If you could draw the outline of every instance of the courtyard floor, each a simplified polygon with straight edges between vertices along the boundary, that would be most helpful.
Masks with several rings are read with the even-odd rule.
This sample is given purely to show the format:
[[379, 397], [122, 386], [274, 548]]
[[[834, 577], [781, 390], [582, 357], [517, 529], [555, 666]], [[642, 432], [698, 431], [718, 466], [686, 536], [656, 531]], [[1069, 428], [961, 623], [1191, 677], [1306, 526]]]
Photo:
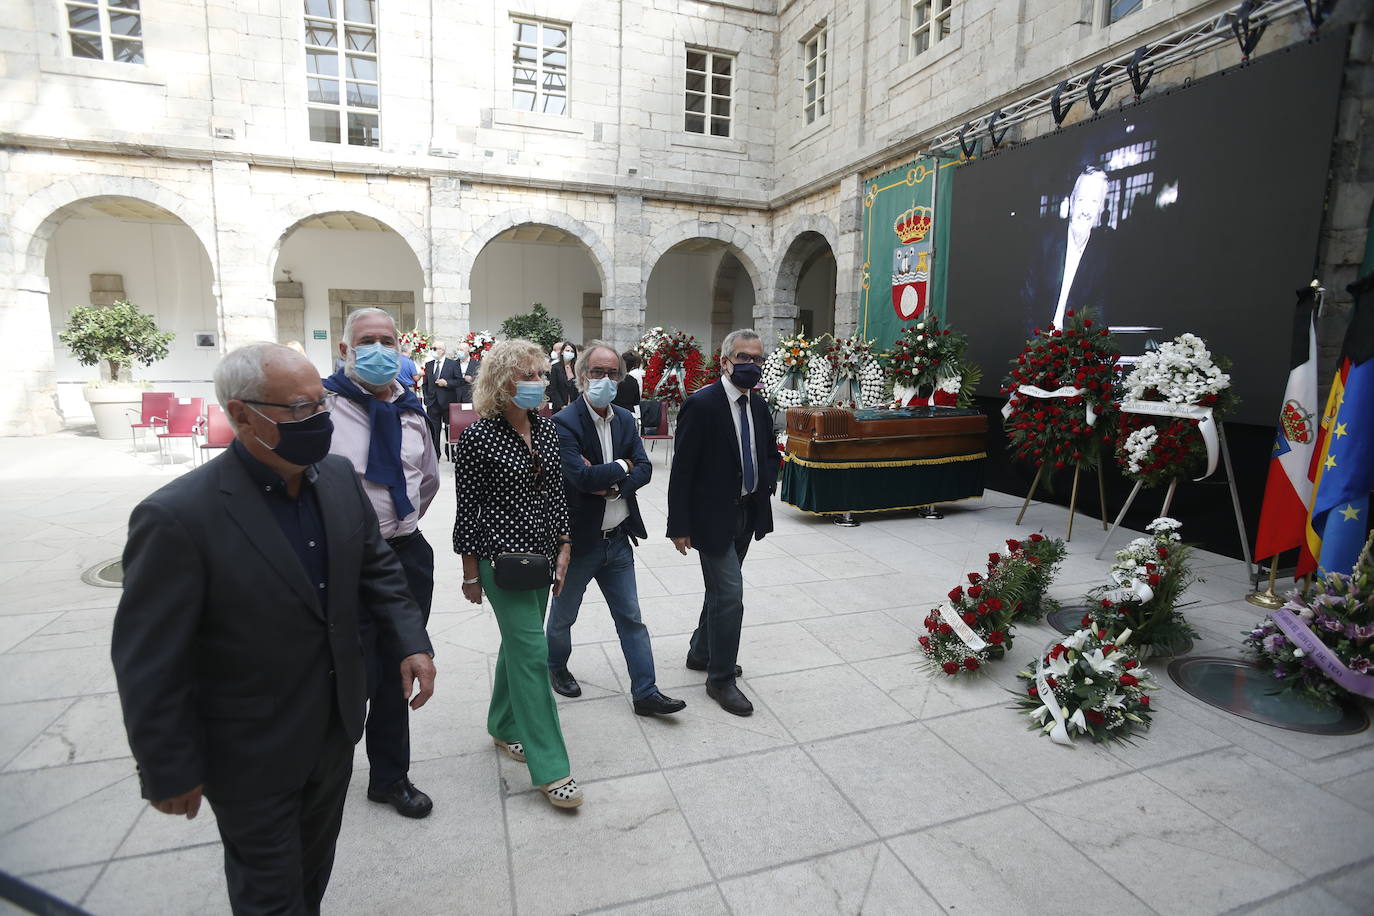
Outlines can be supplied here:
[[[957, 682], [925, 672], [914, 639], [927, 610], [1009, 536], [1063, 533], [1065, 509], [1037, 503], [1015, 527], [1019, 499], [998, 493], [947, 507], [943, 521], [893, 515], [846, 530], [776, 503], [776, 532], [752, 547], [744, 569], [747, 588], [741, 686], [757, 707], [752, 719], [732, 718], [706, 697], [701, 676], [682, 665], [703, 592], [696, 558], [679, 556], [662, 537], [667, 474], [659, 447], [656, 478], [640, 500], [651, 537], [637, 552], [643, 613], [654, 638], [660, 687], [690, 704], [674, 718], [646, 719], [632, 715], [623, 660], [605, 604], [589, 600], [582, 610], [570, 666], [585, 694], [558, 703], [573, 765], [587, 802], [575, 812], [558, 812], [530, 787], [526, 771], [491, 748], [484, 721], [499, 634], [489, 610], [460, 599], [461, 566], [448, 548], [455, 501], [449, 476], [423, 526], [439, 557], [431, 627], [439, 675], [434, 701], [413, 716], [413, 781], [435, 799], [434, 814], [413, 822], [366, 800], [366, 757], [359, 747], [326, 914], [660, 914], [963, 913], [1360, 914], [1374, 911], [1374, 732], [1325, 738], [1270, 728], [1203, 705], [1176, 687], [1160, 668], [1154, 727], [1136, 746], [1062, 748], [1028, 730], [1009, 705], [1016, 674], [1054, 634], [1044, 625], [1021, 626], [1010, 660]], [[75, 430], [45, 438], [0, 440], [0, 868], [98, 914], [227, 913], [220, 843], [208, 805], [194, 822], [160, 815], [140, 799], [109, 662], [110, 627], [120, 591], [83, 584], [82, 571], [121, 552], [128, 512], [141, 498], [186, 468], [160, 469], [155, 454]], [[1239, 655], [1240, 632], [1262, 615], [1247, 602], [1244, 564], [1202, 552], [1188, 616], [1203, 634], [1193, 654]], [[1052, 594], [1071, 600], [1104, 581], [1108, 562], [1093, 560], [1104, 533], [1082, 516]]]

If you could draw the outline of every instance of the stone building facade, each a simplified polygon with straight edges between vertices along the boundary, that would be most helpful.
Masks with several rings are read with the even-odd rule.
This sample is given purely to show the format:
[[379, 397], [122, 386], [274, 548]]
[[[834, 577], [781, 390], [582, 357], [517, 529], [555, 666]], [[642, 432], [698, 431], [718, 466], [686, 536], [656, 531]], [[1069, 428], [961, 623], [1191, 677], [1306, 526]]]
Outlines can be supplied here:
[[[293, 278], [282, 252], [300, 232], [362, 227], [390, 238], [416, 279], [383, 286], [408, 295], [415, 322], [449, 337], [469, 330], [476, 265], [489, 245], [517, 245], [525, 226], [582, 249], [600, 287], [577, 318], [623, 348], [653, 324], [652, 277], [664, 259], [695, 252], [714, 274], [695, 308], [708, 338], [742, 315], [770, 339], [818, 308], [838, 334], [852, 329], [859, 297], [863, 180], [910, 157], [942, 131], [1146, 43], [1226, 12], [1229, 3], [1147, 0], [1135, 5], [1095, 0], [943, 0], [854, 3], [841, 0], [536, 0], [493, 4], [399, 0], [307, 0], [300, 2], [209, 0], [151, 6], [136, 13], [126, 0], [39, 0], [17, 6], [0, 42], [5, 62], [0, 78], [0, 314], [11, 339], [26, 342], [0, 369], [0, 434], [50, 432], [62, 423], [55, 390], [74, 373], [55, 337], [79, 277], [120, 273], [83, 243], [65, 242], [62, 302], [50, 302], [63, 224], [90, 209], [172, 226], [202, 248], [206, 318], [194, 317], [217, 335], [204, 360], [178, 363], [188, 381], [206, 381], [218, 353], [246, 341], [304, 333], [324, 321], [304, 311], [313, 286]], [[1323, 252], [1336, 287], [1354, 268], [1372, 193], [1370, 21], [1364, 8], [1352, 43]], [[1156, 77], [1160, 88], [1234, 64], [1240, 51], [1226, 44]], [[1282, 3], [1258, 54], [1306, 37], [1301, 3]], [[834, 295], [799, 303], [803, 273], [829, 262]], [[1028, 121], [1011, 138], [1029, 139], [1053, 125]], [[526, 260], [509, 272], [536, 272], [549, 261]], [[322, 360], [333, 338], [311, 343]], [[336, 314], [348, 298], [331, 289]], [[1135, 6], [1115, 22], [1111, 10]]]

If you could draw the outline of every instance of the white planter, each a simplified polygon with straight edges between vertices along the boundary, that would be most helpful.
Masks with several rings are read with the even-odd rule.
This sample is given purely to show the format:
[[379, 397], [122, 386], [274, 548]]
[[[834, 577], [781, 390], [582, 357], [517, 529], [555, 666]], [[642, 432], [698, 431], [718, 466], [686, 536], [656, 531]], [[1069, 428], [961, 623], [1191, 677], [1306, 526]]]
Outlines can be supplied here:
[[103, 439], [125, 439], [131, 436], [130, 424], [137, 422], [140, 415], [143, 389], [138, 387], [112, 386], [86, 387], [83, 391], [84, 397], [90, 406], [97, 425], [99, 437]]

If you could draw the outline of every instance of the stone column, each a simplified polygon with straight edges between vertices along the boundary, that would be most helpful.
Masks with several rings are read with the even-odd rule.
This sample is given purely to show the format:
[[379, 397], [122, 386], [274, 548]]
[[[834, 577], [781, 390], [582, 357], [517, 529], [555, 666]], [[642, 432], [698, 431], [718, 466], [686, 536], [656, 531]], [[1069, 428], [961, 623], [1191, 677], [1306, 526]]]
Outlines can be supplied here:
[[602, 337], [623, 352], [638, 342], [644, 331], [646, 304], [641, 297], [644, 248], [647, 230], [642, 196], [637, 194], [617, 194], [615, 200], [615, 220], [611, 247], [613, 263], [608, 283], [609, 289], [603, 290], [602, 307]]
[[215, 161], [211, 167], [212, 189], [215, 202], [215, 236], [217, 251], [207, 252], [215, 273], [212, 288], [219, 314], [221, 353], [251, 342], [277, 339], [275, 289], [263, 251], [269, 251], [274, 240], [259, 239], [259, 229], [247, 162]]
[[49, 289], [47, 276], [14, 276], [13, 282], [0, 287], [0, 321], [12, 341], [23, 341], [24, 345], [16, 348], [0, 370], [0, 389], [6, 393], [0, 396], [0, 436], [29, 436], [53, 433], [62, 428], [62, 418], [58, 408], [53, 344], [60, 329], [51, 326], [48, 297]]
[[306, 339], [305, 314], [305, 301], [303, 297], [303, 284], [298, 281], [279, 281], [274, 284], [275, 292], [275, 306], [277, 329], [277, 342], [284, 344], [294, 339], [304, 344]]
[[426, 291], [428, 328], [440, 339], [447, 341], [451, 348], [456, 340], [470, 331], [470, 314], [471, 298], [469, 268], [464, 262], [464, 239], [467, 229], [462, 209], [462, 184], [460, 179], [441, 177], [430, 180], [430, 195], [431, 287]]
[[[857, 326], [865, 272], [863, 264], [863, 183], [857, 173], [841, 179], [839, 212], [835, 214], [838, 236], [834, 253], [836, 265], [834, 320], [834, 333], [836, 337], [852, 336]], [[868, 271], [871, 276], [874, 272], [871, 266]]]

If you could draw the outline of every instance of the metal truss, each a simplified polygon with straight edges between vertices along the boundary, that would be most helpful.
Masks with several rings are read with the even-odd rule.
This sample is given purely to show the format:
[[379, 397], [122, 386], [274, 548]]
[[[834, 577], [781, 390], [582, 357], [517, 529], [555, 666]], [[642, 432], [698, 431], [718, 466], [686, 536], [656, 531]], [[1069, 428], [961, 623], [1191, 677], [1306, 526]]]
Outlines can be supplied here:
[[[992, 141], [991, 148], [999, 146], [1008, 128], [1049, 114], [1061, 123], [1069, 108], [1081, 101], [1097, 112], [1113, 89], [1125, 86], [1138, 98], [1154, 74], [1225, 44], [1239, 41], [1245, 60], [1255, 48], [1264, 29], [1289, 16], [1312, 9], [1305, 0], [1248, 0], [1231, 10], [1110, 59], [1093, 70], [969, 120], [964, 125], [945, 129], [921, 145], [933, 154], [950, 151], [971, 150], [974, 140]], [[983, 151], [991, 149], [985, 141]]]

